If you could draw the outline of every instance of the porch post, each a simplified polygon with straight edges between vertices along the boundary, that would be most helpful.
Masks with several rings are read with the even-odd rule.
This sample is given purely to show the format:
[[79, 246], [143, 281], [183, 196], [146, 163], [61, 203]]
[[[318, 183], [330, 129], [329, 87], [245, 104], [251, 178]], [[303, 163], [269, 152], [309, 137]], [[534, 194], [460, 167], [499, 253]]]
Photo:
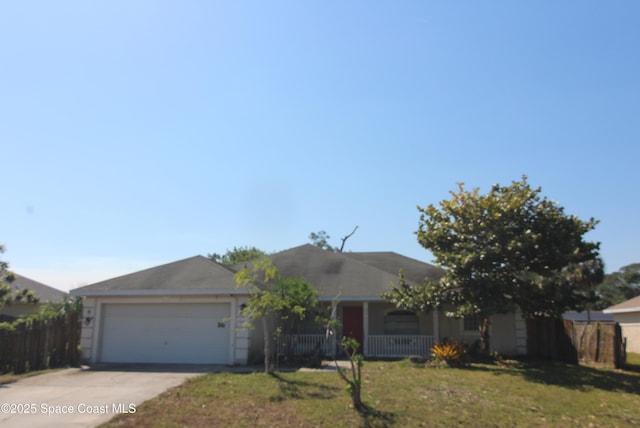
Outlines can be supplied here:
[[368, 355], [368, 346], [369, 324], [368, 302], [363, 302], [363, 355], [366, 356]]
[[439, 334], [439, 314], [438, 309], [434, 309], [433, 312], [433, 334], [434, 344], [440, 341]]

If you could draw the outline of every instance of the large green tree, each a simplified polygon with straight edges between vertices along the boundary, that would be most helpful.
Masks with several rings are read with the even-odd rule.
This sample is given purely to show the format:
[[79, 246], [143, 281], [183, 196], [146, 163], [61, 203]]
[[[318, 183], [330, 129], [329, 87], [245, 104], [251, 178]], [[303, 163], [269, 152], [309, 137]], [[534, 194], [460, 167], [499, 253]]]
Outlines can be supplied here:
[[[10, 303], [11, 297], [12, 296], [10, 284], [14, 279], [14, 274], [9, 271], [9, 263], [3, 260], [0, 260], [0, 308], [6, 304]], [[4, 253], [5, 249], [4, 245], [0, 244], [0, 254]]]
[[402, 278], [387, 298], [401, 307], [428, 309], [444, 308], [446, 315], [457, 317], [479, 315], [481, 339], [484, 351], [490, 351], [489, 320], [491, 315], [509, 312], [519, 307], [525, 317], [543, 316], [547, 317], [558, 316], [567, 309], [584, 306], [587, 297], [583, 283], [576, 280], [576, 267], [598, 258], [599, 243], [585, 241], [584, 235], [595, 227], [597, 220], [582, 221], [575, 216], [565, 214], [563, 207], [540, 195], [542, 189], [529, 187], [526, 176], [508, 186], [494, 185], [488, 193], [482, 195], [477, 188], [469, 191], [460, 183], [457, 192], [450, 192], [452, 198], [419, 209], [421, 214], [419, 228], [417, 232], [418, 242], [435, 256], [435, 262], [446, 270], [444, 276], [438, 282], [428, 281], [417, 287], [407, 284]]
[[596, 294], [597, 298], [596, 305], [596, 309], [603, 309], [623, 302], [639, 295], [640, 295], [640, 263], [634, 263], [621, 268], [616, 272], [605, 275], [604, 281], [596, 287]]
[[[37, 303], [39, 299], [32, 290], [24, 289], [17, 291], [12, 291], [10, 284], [15, 279], [15, 275], [9, 269], [9, 263], [3, 260], [0, 260], [0, 308], [6, 305], [10, 305], [15, 302], [33, 303], [33, 304]], [[5, 246], [0, 243], [0, 254], [5, 253]]]
[[264, 251], [253, 246], [235, 247], [231, 250], [227, 250], [225, 254], [211, 253], [207, 255], [209, 259], [227, 266], [231, 266], [255, 260], [268, 255]]
[[256, 260], [251, 264], [237, 273], [235, 279], [238, 286], [248, 288], [250, 296], [246, 306], [242, 311], [242, 315], [249, 320], [244, 326], [252, 328], [254, 322], [258, 321], [262, 324], [264, 339], [264, 363], [266, 372], [272, 372], [274, 368], [274, 349], [271, 342], [277, 343], [277, 338], [283, 333], [293, 330], [295, 326], [314, 314], [318, 304], [317, 290], [305, 280], [297, 278], [282, 277], [269, 258], [265, 256]]

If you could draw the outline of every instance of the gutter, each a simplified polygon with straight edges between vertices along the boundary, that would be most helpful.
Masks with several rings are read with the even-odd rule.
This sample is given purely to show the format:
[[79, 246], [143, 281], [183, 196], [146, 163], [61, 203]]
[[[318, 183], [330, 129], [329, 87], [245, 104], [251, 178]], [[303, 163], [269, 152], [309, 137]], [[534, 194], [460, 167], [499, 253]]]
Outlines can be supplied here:
[[233, 289], [211, 290], [193, 290], [195, 289], [186, 290], [174, 289], [170, 290], [155, 289], [151, 290], [86, 290], [82, 291], [78, 290], [71, 290], [69, 295], [76, 297], [102, 297], [106, 296], [110, 297], [129, 296], [192, 296], [196, 295], [217, 296], [246, 296], [250, 293], [245, 289]]
[[612, 314], [627, 313], [640, 312], [640, 307], [635, 307], [633, 308], [610, 309], [605, 309], [602, 311], [603, 313]]

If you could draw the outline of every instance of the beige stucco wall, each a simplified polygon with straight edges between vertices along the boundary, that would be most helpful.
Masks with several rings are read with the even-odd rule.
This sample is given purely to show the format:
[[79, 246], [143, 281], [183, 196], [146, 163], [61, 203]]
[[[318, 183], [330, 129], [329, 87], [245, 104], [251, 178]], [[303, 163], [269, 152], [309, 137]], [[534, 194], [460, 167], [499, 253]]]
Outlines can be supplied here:
[[614, 314], [614, 320], [620, 324], [623, 337], [626, 338], [627, 348], [626, 347], [627, 352], [640, 353], [640, 312], [635, 312], [633, 313]]
[[83, 312], [81, 336], [81, 359], [83, 363], [88, 364], [92, 361], [92, 357], [94, 354], [94, 333], [96, 322], [96, 318], [95, 320], [97, 302], [96, 298], [88, 297], [83, 300]]
[[516, 354], [516, 329], [515, 314], [513, 313], [496, 315], [491, 317], [490, 334], [490, 346], [492, 351], [496, 351], [502, 354], [511, 355]]
[[[441, 341], [448, 339], [455, 339], [460, 340], [465, 339], [463, 332], [463, 323], [462, 319], [445, 316], [446, 315], [444, 310], [438, 310], [438, 340]], [[468, 332], [467, 340], [470, 340], [477, 334], [479, 338], [479, 333]]]
[[246, 365], [248, 362], [249, 353], [251, 345], [251, 330], [246, 325], [248, 320], [241, 315], [241, 305], [247, 303], [248, 299], [247, 297], [239, 297], [235, 299], [235, 305], [232, 305], [232, 309], [236, 310], [235, 329], [231, 334], [235, 337], [234, 364], [241, 365]]
[[380, 335], [384, 334], [384, 317], [385, 311], [395, 308], [393, 306], [385, 303], [369, 303], [369, 334], [376, 335]]
[[[526, 354], [526, 335], [526, 330], [523, 330], [524, 326], [521, 318], [518, 312], [514, 313], [495, 315], [490, 318], [490, 347], [492, 351], [496, 351], [507, 355]], [[452, 339], [461, 340], [470, 346], [474, 346], [474, 344], [480, 340], [480, 335], [479, 331], [468, 331], [464, 330], [464, 322], [462, 318], [447, 317], [444, 311], [439, 311], [438, 318], [438, 323], [439, 339], [443, 340], [448, 338]]]

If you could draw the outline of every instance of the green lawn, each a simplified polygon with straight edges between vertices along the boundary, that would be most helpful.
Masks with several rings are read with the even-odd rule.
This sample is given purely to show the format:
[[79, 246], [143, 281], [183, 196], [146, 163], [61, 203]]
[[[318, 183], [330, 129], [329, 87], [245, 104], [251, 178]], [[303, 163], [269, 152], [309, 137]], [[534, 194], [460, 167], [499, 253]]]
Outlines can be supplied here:
[[246, 374], [209, 374], [194, 379], [139, 406], [135, 414], [118, 416], [104, 426], [147, 427], [219, 426], [232, 427], [257, 426], [316, 426], [339, 427], [366, 426], [563, 426], [623, 426], [640, 424], [640, 373], [632, 371], [617, 371], [545, 362], [518, 363], [512, 367], [502, 368], [492, 364], [476, 364], [460, 369], [416, 366], [407, 361], [394, 362], [366, 362], [363, 371], [364, 399], [374, 409], [362, 416], [350, 408], [350, 400], [337, 374], [320, 372], [290, 372], [267, 375], [262, 373]]
[[640, 372], [640, 354], [636, 353], [628, 353], [627, 356], [627, 369], [635, 371]]

